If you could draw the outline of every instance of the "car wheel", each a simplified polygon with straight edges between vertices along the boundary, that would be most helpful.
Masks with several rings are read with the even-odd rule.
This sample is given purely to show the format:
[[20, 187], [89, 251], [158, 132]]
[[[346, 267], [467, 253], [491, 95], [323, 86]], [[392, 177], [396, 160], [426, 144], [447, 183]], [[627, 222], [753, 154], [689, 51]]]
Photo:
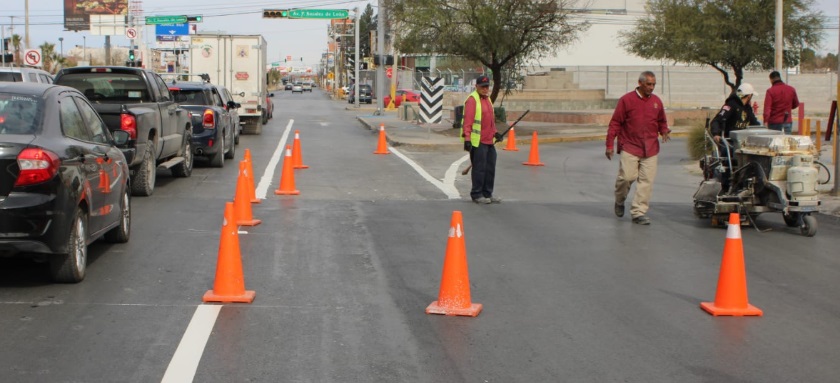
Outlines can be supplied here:
[[193, 168], [194, 156], [192, 149], [192, 138], [190, 133], [187, 133], [185, 137], [182, 150], [182, 154], [184, 158], [184, 161], [172, 167], [171, 170], [173, 176], [184, 178], [190, 177]]
[[131, 185], [133, 195], [142, 196], [149, 196], [153, 194], [156, 177], [155, 145], [153, 141], [149, 141], [146, 146], [146, 149], [143, 160], [136, 172], [135, 178]]
[[267, 124], [268, 122], [268, 114], [264, 109], [262, 112], [262, 122], [263, 124]]
[[219, 150], [210, 159], [210, 166], [220, 168], [224, 167], [224, 155], [225, 141], [223, 135], [217, 143]]
[[54, 255], [50, 260], [50, 272], [53, 280], [60, 283], [77, 283], [83, 280], [86, 272], [87, 256], [87, 246], [86, 242], [87, 230], [87, 224], [86, 217], [80, 208], [76, 207], [71, 229], [66, 248], [67, 253]]
[[234, 140], [230, 140], [230, 149], [226, 152], [225, 153], [224, 157], [227, 159], [231, 159], [235, 158], [235, 142], [232, 141]]
[[114, 243], [125, 243], [129, 241], [131, 220], [129, 191], [128, 193], [127, 187], [121, 199], [120, 204], [119, 225], [105, 233], [104, 237], [106, 241]]

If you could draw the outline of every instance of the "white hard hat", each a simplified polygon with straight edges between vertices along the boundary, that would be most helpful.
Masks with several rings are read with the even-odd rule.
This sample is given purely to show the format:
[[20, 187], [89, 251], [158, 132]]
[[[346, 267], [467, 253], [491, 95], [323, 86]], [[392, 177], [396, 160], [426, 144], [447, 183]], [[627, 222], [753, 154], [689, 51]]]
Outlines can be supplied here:
[[748, 83], [743, 83], [737, 88], [736, 93], [739, 98], [743, 98], [756, 93], [755, 92], [754, 89], [752, 85]]

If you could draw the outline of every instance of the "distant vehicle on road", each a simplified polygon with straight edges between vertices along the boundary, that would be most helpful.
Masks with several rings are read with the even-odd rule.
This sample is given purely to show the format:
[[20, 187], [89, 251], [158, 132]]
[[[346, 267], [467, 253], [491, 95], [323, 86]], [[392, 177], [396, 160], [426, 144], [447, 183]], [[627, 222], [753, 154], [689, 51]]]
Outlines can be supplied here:
[[0, 177], [0, 256], [19, 256], [49, 263], [51, 276], [56, 282], [73, 283], [83, 280], [86, 273], [88, 245], [100, 237], [112, 242], [128, 242], [130, 234], [130, 203], [129, 168], [125, 157], [119, 147], [129, 141], [129, 132], [118, 130], [111, 134], [103, 121], [82, 93], [72, 88], [46, 84], [20, 83], [0, 83], [0, 165], [4, 170]]
[[[361, 84], [359, 87], [359, 102], [362, 103], [372, 104], [372, 93], [373, 93], [371, 85], [365, 84]], [[355, 85], [356, 84], [352, 85], [348, 91], [348, 98], [347, 96], [348, 103], [352, 104], [355, 103], [355, 91], [354, 89]]]
[[0, 82], [29, 82], [50, 84], [54, 82], [53, 77], [49, 72], [40, 69], [20, 67], [0, 67]]
[[294, 93], [298, 92], [302, 94], [303, 92], [303, 86], [300, 84], [294, 84], [292, 89], [292, 93]]
[[286, 83], [284, 87], [285, 90], [292, 90], [293, 88], [293, 84], [291, 83]]
[[[230, 116], [231, 124], [234, 128], [234, 143], [238, 145], [239, 144], [241, 131], [242, 130], [238, 109], [241, 108], [241, 104], [235, 102], [231, 94], [228, 89], [222, 86], [216, 86], [219, 90], [222, 97], [223, 103], [226, 106]], [[233, 107], [230, 106], [233, 101]]]
[[312, 92], [312, 87], [310, 83], [304, 83], [300, 86], [302, 86], [302, 90], [305, 91]]
[[235, 131], [237, 127], [233, 125], [229, 110], [236, 109], [237, 104], [233, 101], [224, 102], [220, 91], [216, 86], [206, 82], [174, 82], [169, 84], [169, 89], [180, 106], [190, 113], [192, 128], [192, 147], [195, 155], [207, 157], [212, 167], [224, 167], [224, 158], [231, 159], [235, 157]]

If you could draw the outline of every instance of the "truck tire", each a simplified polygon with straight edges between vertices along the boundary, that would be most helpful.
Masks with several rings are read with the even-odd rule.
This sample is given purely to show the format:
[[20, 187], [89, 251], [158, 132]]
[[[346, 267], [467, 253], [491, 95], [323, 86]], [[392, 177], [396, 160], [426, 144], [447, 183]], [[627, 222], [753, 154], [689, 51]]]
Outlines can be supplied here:
[[184, 142], [182, 146], [182, 156], [184, 157], [184, 161], [176, 165], [171, 168], [172, 175], [176, 177], [185, 178], [190, 177], [193, 167], [194, 154], [193, 154], [191, 142], [192, 139], [191, 134], [188, 133], [184, 138]]
[[120, 202], [120, 212], [119, 225], [105, 233], [104, 238], [107, 242], [116, 243], [124, 243], [128, 242], [130, 235], [130, 231], [131, 219], [129, 191], [126, 187]]
[[72, 226], [68, 240], [66, 253], [54, 255], [50, 260], [49, 264], [51, 277], [55, 282], [64, 283], [77, 283], [83, 280], [86, 272], [87, 256], [87, 221], [85, 213], [78, 206], [73, 217]]
[[149, 196], [153, 194], [156, 177], [156, 162], [155, 155], [156, 151], [154, 149], [155, 145], [153, 141], [149, 141], [146, 147], [142, 162], [136, 170], [134, 180], [131, 184], [132, 195], [139, 196]]

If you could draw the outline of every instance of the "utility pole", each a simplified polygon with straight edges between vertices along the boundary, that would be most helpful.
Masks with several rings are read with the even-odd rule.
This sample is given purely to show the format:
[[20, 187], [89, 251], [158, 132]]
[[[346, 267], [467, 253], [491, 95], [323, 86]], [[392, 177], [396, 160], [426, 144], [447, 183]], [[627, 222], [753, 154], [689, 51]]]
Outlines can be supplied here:
[[26, 49], [31, 49], [30, 41], [29, 24], [29, 0], [25, 0], [25, 43]]
[[376, 71], [376, 86], [377, 108], [375, 115], [381, 115], [383, 107], [384, 81], [385, 75], [384, 71], [386, 62], [384, 53], [385, 27], [385, 19], [387, 16], [385, 5], [383, 0], [378, 0], [378, 8], [379, 12], [377, 16], [377, 53], [379, 56], [379, 64]]
[[355, 49], [354, 56], [355, 54], [354, 65], [354, 79], [355, 77], [354, 95], [355, 107], [358, 108], [360, 107], [359, 94], [360, 81], [359, 74], [359, 58], [360, 54], [359, 50], [360, 42], [360, 38], [359, 34], [360, 28], [360, 12], [359, 7], [354, 8], [355, 16], [355, 34], [354, 32], [355, 40]]
[[[838, 143], [836, 137], [840, 137], [837, 133], [840, 126], [834, 125], [835, 133], [834, 135], [835, 139], [833, 143], [834, 149], [834, 156], [833, 160], [835, 165], [834, 174], [834, 187], [832, 193], [835, 196], [840, 196], [840, 179], [837, 178], [840, 176], [840, 147], [838, 147]], [[837, 94], [836, 99], [837, 109], [835, 112], [836, 119], [840, 122], [840, 116], [837, 112], [840, 108], [840, 60], [838, 60], [838, 71]], [[840, 55], [840, 40], [838, 40], [838, 55]]]
[[782, 71], [783, 67], [783, 51], [784, 47], [783, 40], [783, 0], [776, 0], [775, 3], [776, 10], [775, 15], [775, 43], [774, 64], [776, 71]]

